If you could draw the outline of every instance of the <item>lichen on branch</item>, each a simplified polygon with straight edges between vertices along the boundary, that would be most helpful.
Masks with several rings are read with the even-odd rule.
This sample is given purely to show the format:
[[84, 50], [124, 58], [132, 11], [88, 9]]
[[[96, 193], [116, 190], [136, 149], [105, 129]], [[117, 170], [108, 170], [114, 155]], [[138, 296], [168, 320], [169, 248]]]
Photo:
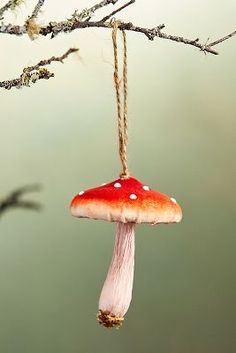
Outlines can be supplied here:
[[[86, 8], [81, 11], [76, 10], [71, 17], [62, 21], [52, 21], [41, 27], [36, 23], [35, 19], [38, 15], [42, 6], [45, 2], [45, 0], [38, 0], [32, 13], [26, 20], [24, 25], [0, 24], [0, 33], [2, 33], [19, 36], [28, 34], [32, 40], [39, 36], [44, 36], [51, 35], [52, 38], [61, 33], [67, 33], [75, 30], [89, 28], [104, 28], [108, 29], [112, 28], [112, 24], [110, 20], [114, 15], [135, 3], [135, 0], [131, 0], [122, 5], [111, 12], [109, 12], [101, 19], [90, 21], [101, 8], [108, 7], [108, 5], [116, 5], [120, 0], [104, 0], [96, 4], [90, 8]], [[129, 22], [124, 22], [120, 21], [119, 29], [144, 34], [149, 40], [153, 40], [155, 38], [168, 40], [174, 42], [180, 43], [200, 49], [201, 52], [217, 55], [218, 53], [213, 47], [236, 35], [236, 30], [210, 43], [201, 42], [197, 36], [193, 39], [189, 39], [184, 37], [163, 32], [165, 25], [158, 25], [153, 28], [140, 27]], [[5, 11], [6, 4], [0, 11], [0, 14]], [[13, 0], [8, 3], [16, 3], [21, 0]]]
[[[89, 8], [86, 8], [81, 11], [75, 10], [73, 14], [68, 18], [62, 21], [52, 21], [43, 26], [40, 26], [37, 19], [46, 0], [38, 0], [32, 12], [25, 21], [24, 25], [17, 25], [0, 23], [0, 33], [5, 34], [18, 36], [27, 35], [33, 40], [41, 36], [47, 37], [49, 34], [51, 39], [62, 33], [69, 33], [76, 30], [88, 28], [96, 28], [113, 29], [114, 15], [120, 12], [129, 6], [135, 3], [135, 0], [130, 0], [121, 6], [116, 8], [105, 16], [99, 19], [94, 19], [94, 17], [100, 9], [107, 7], [116, 5], [120, 0], [103, 0]], [[215, 46], [231, 38], [236, 35], [236, 30], [212, 42], [201, 42], [198, 37], [191, 39], [180, 36], [169, 34], [164, 32], [165, 24], [160, 24], [153, 28], [140, 27], [130, 22], [119, 21], [118, 28], [123, 31], [128, 31], [143, 34], [150, 40], [159, 39], [163, 39], [178, 43], [180, 43], [197, 48], [205, 54], [209, 53], [214, 55], [218, 55]], [[45, 68], [40, 67], [37, 63], [32, 69], [25, 68], [19, 78], [12, 80], [4, 81], [0, 82], [0, 88], [10, 89], [13, 87], [19, 88], [23, 86], [29, 86], [39, 80], [54, 77], [54, 74]], [[12, 10], [25, 0], [9, 0], [0, 10], [0, 17], [4, 18], [4, 13], [8, 10]], [[53, 61], [61, 61], [76, 49], [71, 49], [61, 57], [46, 60], [46, 62], [43, 66], [50, 64]]]
[[54, 77], [54, 73], [51, 72], [46, 68], [43, 66], [49, 65], [53, 62], [59, 62], [63, 63], [64, 59], [66, 59], [69, 55], [78, 51], [78, 49], [76, 48], [71, 48], [61, 56], [57, 57], [54, 56], [48, 59], [42, 60], [38, 63], [36, 65], [24, 68], [22, 73], [19, 78], [14, 79], [0, 82], [0, 88], [4, 88], [8, 90], [14, 87], [16, 88], [20, 88], [24, 86], [25, 86], [29, 87], [33, 82], [33, 84], [42, 79], [49, 79], [52, 77]]

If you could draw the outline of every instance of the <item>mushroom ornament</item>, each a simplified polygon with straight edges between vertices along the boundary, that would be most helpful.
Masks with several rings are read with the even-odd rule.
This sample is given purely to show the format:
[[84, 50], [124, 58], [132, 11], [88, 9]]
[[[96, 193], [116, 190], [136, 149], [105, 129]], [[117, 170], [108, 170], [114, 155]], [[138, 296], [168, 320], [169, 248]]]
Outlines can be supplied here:
[[135, 238], [135, 224], [148, 223], [153, 225], [163, 223], [177, 223], [181, 221], [182, 217], [182, 211], [175, 199], [161, 193], [150, 188], [133, 177], [129, 176], [126, 178], [121, 178], [101, 186], [84, 191], [79, 192], [74, 198], [71, 203], [71, 212], [73, 216], [81, 218], [88, 218], [112, 222], [116, 222], [116, 232], [114, 249], [112, 258], [105, 282], [102, 289], [99, 301], [99, 310], [97, 316], [99, 323], [107, 327], [117, 327], [121, 326], [131, 301], [133, 284], [134, 270]]

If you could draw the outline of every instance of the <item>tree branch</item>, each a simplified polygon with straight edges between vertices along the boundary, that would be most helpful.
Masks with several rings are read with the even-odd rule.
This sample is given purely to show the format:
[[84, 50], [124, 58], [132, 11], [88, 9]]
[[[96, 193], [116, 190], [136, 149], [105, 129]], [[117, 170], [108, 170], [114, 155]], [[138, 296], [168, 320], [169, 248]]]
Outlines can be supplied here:
[[117, 13], [121, 11], [132, 4], [135, 3], [135, 0], [130, 0], [129, 2], [120, 7], [109, 14], [103, 18], [102, 18], [101, 22], [105, 22], [106, 21], [116, 14]]
[[89, 9], [89, 12], [94, 13], [96, 13], [94, 12], [110, 4], [114, 5], [120, 0], [104, 0], [100, 2], [101, 3], [96, 4]]
[[209, 44], [207, 45], [211, 47], [223, 42], [223, 41], [227, 40], [235, 35], [236, 35], [236, 30], [231, 33], [213, 42], [212, 42]]
[[[36, 39], [39, 35], [44, 36], [51, 35], [52, 38], [61, 33], [68, 33], [78, 29], [93, 28], [101, 28], [110, 29], [114, 26], [112, 20], [108, 21], [113, 16], [135, 2], [135, 0], [130, 0], [107, 15], [100, 20], [94, 21], [89, 21], [95, 12], [111, 4], [114, 5], [120, 0], [104, 0], [96, 4], [89, 9], [85, 9], [81, 12], [75, 11], [73, 15], [67, 20], [56, 22], [51, 22], [44, 26], [40, 27], [35, 20], [38, 15], [41, 8], [46, 0], [38, 0], [31, 15], [28, 18], [23, 26], [0, 23], [0, 33], [19, 36], [28, 34], [31, 39]], [[119, 21], [118, 29], [144, 34], [149, 40], [153, 40], [156, 38], [168, 40], [175, 42], [180, 43], [194, 47], [205, 53], [210, 53], [218, 56], [218, 53], [214, 47], [219, 44], [231, 38], [236, 35], [236, 30], [225, 36], [210, 43], [201, 43], [199, 39], [200, 38], [190, 39], [180, 36], [165, 33], [163, 30], [165, 27], [164, 23], [153, 28], [146, 28], [134, 25], [130, 22], [125, 22]], [[61, 57], [57, 58], [54, 57], [50, 59], [42, 61], [33, 67], [24, 69], [20, 78], [9, 81], [0, 82], [0, 87], [8, 89], [15, 87], [29, 86], [30, 84], [42, 79], [49, 79], [55, 75], [46, 69], [41, 67], [49, 64], [53, 61], [61, 61], [71, 53], [77, 49], [71, 49]], [[3, 15], [6, 10], [11, 9], [19, 5], [24, 0], [9, 0], [7, 4], [0, 9], [0, 16]], [[41, 65], [43, 61], [45, 64]]]
[[71, 17], [72, 18], [67, 19], [67, 22], [69, 22], [72, 24], [73, 22], [80, 21], [78, 22], [85, 21], [83, 20], [89, 21], [96, 11], [102, 8], [111, 4], [115, 5], [119, 0], [104, 0], [99, 3], [95, 4], [95, 5], [88, 9], [86, 8], [84, 9], [80, 12], [78, 12], [78, 10], [75, 11]]
[[[144, 34], [149, 40], [154, 40], [154, 38], [166, 39], [169, 40], [188, 45], [193, 46], [197, 48], [206, 53], [210, 53], [218, 56], [218, 52], [214, 49], [212, 47], [219, 43], [223, 42], [225, 40], [230, 38], [236, 34], [236, 31], [235, 31], [221, 39], [207, 45], [199, 42], [199, 38], [193, 39], [189, 39], [179, 36], [168, 34], [161, 31], [166, 26], [162, 24], [156, 27], [152, 28], [145, 28], [133, 25], [131, 22], [127, 23], [121, 22], [118, 27], [122, 30], [132, 31]], [[72, 25], [67, 22], [57, 22], [59, 23], [52, 22], [48, 25], [40, 29], [40, 34], [45, 36], [52, 33], [52, 38], [56, 35], [63, 32], [66, 33], [71, 32], [76, 29], [93, 28], [112, 28], [112, 22], [106, 22], [102, 21], [94, 21], [96, 22], [88, 21], [79, 22], [75, 21]]]
[[23, 0], [10, 0], [1, 8], [0, 9], [0, 19], [1, 21], [4, 17], [4, 13], [9, 10], [13, 10], [23, 2]]
[[34, 19], [37, 18], [38, 15], [41, 9], [41, 8], [44, 4], [45, 0], [38, 0], [37, 4], [36, 4], [32, 13], [30, 17], [30, 19]]
[[5, 212], [13, 208], [19, 208], [35, 210], [37, 211], [41, 209], [41, 205], [38, 203], [33, 201], [27, 200], [22, 199], [22, 198], [26, 193], [31, 192], [38, 191], [41, 189], [40, 185], [36, 184], [37, 185], [30, 185], [23, 187], [20, 188], [13, 191], [7, 196], [4, 199], [0, 200], [0, 216]]
[[[164, 39], [188, 45], [195, 47], [199, 49], [205, 53], [210, 53], [218, 56], [218, 52], [214, 49], [212, 47], [232, 37], [236, 34], [236, 30], [226, 36], [215, 41], [209, 44], [200, 43], [199, 38], [191, 39], [185, 38], [183, 37], [165, 33], [161, 30], [166, 26], [164, 25], [160, 25], [156, 27], [152, 28], [146, 28], [133, 25], [131, 22], [123, 22], [118, 26], [121, 30], [125, 30], [144, 34], [149, 40], [153, 40], [156, 38]], [[51, 33], [51, 38], [53, 38], [60, 33], [66, 33], [71, 32], [77, 29], [92, 28], [112, 28], [112, 22], [104, 22], [105, 16], [102, 20], [96, 21], [78, 21], [77, 19], [57, 22], [51, 22], [47, 25], [40, 28], [39, 31], [39, 35], [46, 36]], [[19, 36], [26, 34], [27, 30], [26, 26], [19, 26], [10, 24], [6, 25], [2, 24], [0, 27], [0, 33], [9, 34]], [[111, 13], [108, 18], [113, 14]]]
[[13, 87], [17, 88], [21, 88], [23, 86], [27, 86], [29, 87], [31, 83], [36, 83], [38, 80], [43, 79], [48, 79], [52, 77], [54, 77], [54, 73], [52, 73], [43, 66], [49, 65], [53, 62], [59, 62], [63, 63], [63, 60], [67, 58], [70, 54], [78, 51], [79, 50], [75, 48], [71, 48], [61, 56], [60, 57], [56, 57], [54, 56], [48, 59], [44, 60], [42, 60], [38, 63], [36, 65], [24, 68], [22, 73], [19, 78], [11, 80], [5, 81], [0, 82], [0, 88], [10, 89]]

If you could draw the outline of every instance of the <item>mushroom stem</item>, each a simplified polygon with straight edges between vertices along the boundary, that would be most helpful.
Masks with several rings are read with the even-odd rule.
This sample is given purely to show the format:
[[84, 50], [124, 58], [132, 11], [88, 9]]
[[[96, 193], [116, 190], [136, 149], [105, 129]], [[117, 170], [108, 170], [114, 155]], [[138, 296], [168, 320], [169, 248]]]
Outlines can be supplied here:
[[118, 222], [117, 225], [114, 249], [112, 258], [105, 282], [102, 289], [99, 302], [99, 306], [98, 319], [99, 323], [107, 327], [117, 327], [121, 326], [124, 319], [123, 318], [129, 307], [132, 298], [132, 294], [134, 271], [135, 238], [135, 231], [134, 233], [135, 223], [124, 223]]

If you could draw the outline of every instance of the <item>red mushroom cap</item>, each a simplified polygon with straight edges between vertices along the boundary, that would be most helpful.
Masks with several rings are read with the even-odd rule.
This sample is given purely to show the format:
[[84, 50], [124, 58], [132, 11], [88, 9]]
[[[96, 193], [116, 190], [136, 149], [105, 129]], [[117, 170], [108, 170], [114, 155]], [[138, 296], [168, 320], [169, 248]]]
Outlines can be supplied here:
[[126, 179], [118, 179], [109, 183], [81, 192], [75, 196], [71, 203], [71, 212], [73, 216], [78, 217], [126, 223], [130, 222], [135, 223], [149, 223], [153, 224], [164, 223], [171, 223], [180, 222], [182, 218], [182, 212], [181, 208], [174, 199], [157, 191], [151, 189], [133, 177], [130, 177]]

